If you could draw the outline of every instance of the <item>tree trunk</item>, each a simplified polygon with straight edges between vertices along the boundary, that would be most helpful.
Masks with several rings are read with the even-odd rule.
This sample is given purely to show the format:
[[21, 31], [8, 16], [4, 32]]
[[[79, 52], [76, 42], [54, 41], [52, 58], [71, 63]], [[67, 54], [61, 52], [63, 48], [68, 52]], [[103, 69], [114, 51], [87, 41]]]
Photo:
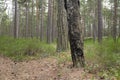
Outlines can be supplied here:
[[34, 28], [33, 27], [33, 22], [34, 18], [33, 20], [34, 16], [33, 18], [34, 14], [34, 0], [32, 0], [32, 8], [31, 17], [31, 21], [30, 34], [31, 38], [33, 38], [33, 32]]
[[[97, 6], [96, 5], [94, 6], [95, 8], [94, 7], [94, 12], [93, 19], [94, 17], [93, 22], [93, 41], [95, 42], [96, 41], [97, 33], [97, 18], [96, 20], [97, 14]], [[97, 1], [95, 0], [95, 5], [97, 3]]]
[[114, 0], [114, 9], [113, 22], [113, 38], [114, 42], [116, 42], [117, 34], [117, 0]]
[[120, 38], [120, 16], [119, 19], [119, 31], [118, 34], [119, 32], [118, 38]]
[[57, 26], [58, 28], [57, 32], [58, 30], [57, 44], [57, 51], [60, 52], [62, 51], [66, 51], [68, 47], [67, 42], [68, 44], [68, 40], [67, 37], [68, 39], [66, 27], [67, 26], [66, 23], [67, 25], [67, 21], [66, 17], [65, 19], [66, 15], [64, 7], [64, 1], [62, 0], [58, 0], [58, 15]]
[[29, 18], [28, 20], [29, 14], [29, 10], [28, 1], [26, 1], [26, 33], [25, 34], [27, 38], [29, 34], [29, 25], [28, 27], [29, 23]]
[[18, 25], [19, 27], [18, 22], [18, 4], [17, 0], [15, 0], [15, 12], [14, 16], [15, 14], [14, 19], [14, 38], [18, 38]]
[[102, 41], [102, 30], [103, 26], [102, 15], [102, 0], [98, 0], [98, 42], [101, 43]]
[[44, 31], [44, 9], [45, 11], [44, 6], [44, 0], [41, 0], [41, 8], [42, 6], [41, 11], [41, 23], [40, 36], [40, 40], [43, 41]]
[[56, 18], [57, 16], [57, 7], [56, 9], [57, 5], [56, 7], [57, 3], [56, 5], [57, 1], [58, 0], [53, 0], [52, 4], [53, 2], [53, 4], [52, 17], [53, 17], [52, 20], [52, 42], [54, 42], [56, 38], [56, 33], [55, 33], [57, 26], [56, 28], [57, 22]]
[[80, 12], [80, 4], [79, 0], [64, 0], [65, 2], [65, 7], [67, 14], [68, 28], [69, 39], [70, 43], [71, 53], [73, 64], [74, 67], [84, 67], [85, 62], [84, 58], [83, 45], [82, 28], [81, 23], [80, 19], [81, 21]]
[[52, 0], [49, 0], [48, 3], [48, 16], [47, 29], [47, 43], [49, 43], [49, 45], [52, 41]]
[[36, 0], [36, 37], [39, 38], [39, 34], [40, 28], [39, 29], [40, 24], [39, 26], [39, 19], [40, 21], [39, 16], [40, 18], [39, 13], [39, 0]]

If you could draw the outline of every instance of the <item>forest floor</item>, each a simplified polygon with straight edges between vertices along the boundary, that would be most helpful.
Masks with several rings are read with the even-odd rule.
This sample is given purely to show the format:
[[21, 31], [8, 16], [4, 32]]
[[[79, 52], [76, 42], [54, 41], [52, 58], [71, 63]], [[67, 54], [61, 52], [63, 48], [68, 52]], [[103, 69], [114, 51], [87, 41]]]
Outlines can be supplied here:
[[112, 39], [104, 39], [101, 45], [96, 42], [94, 44], [92, 39], [85, 40], [84, 52], [85, 54], [85, 62], [86, 64], [84, 68], [72, 68], [72, 64], [71, 57], [69, 50], [65, 52], [57, 53], [56, 50], [56, 45], [55, 43], [51, 44], [47, 44], [43, 42], [39, 42], [41, 41], [37, 39], [16, 39], [9, 37], [0, 37], [0, 80], [120, 80], [120, 40], [115, 44]]
[[8, 58], [4, 57], [0, 57], [0, 80], [101, 80], [96, 78], [98, 77], [95, 77], [95, 74], [93, 74], [83, 71], [85, 70], [81, 68], [77, 69], [79, 68], [72, 68], [70, 67], [72, 63], [69, 62], [65, 63], [59, 63], [57, 59], [52, 57], [48, 58], [39, 59], [33, 60], [24, 61], [20, 62], [15, 62]]

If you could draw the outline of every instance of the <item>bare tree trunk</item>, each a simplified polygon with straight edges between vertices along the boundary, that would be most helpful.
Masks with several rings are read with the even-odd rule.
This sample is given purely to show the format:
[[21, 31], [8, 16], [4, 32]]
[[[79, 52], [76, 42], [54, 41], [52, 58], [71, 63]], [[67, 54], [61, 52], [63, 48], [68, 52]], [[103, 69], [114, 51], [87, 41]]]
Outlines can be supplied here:
[[55, 34], [54, 36], [55, 32], [56, 24], [55, 25], [56, 19], [55, 21], [56, 17], [56, 10], [55, 12], [56, 3], [55, 5], [56, 1], [54, 0], [53, 0], [52, 4], [53, 2], [52, 11], [52, 42], [54, 42], [55, 38]]
[[51, 44], [50, 43], [52, 42], [52, 36], [51, 38], [52, 34], [52, 0], [49, 0], [48, 3], [48, 16], [47, 29], [47, 43]]
[[19, 27], [18, 22], [18, 4], [17, 0], [15, 0], [15, 12], [14, 16], [15, 14], [14, 19], [14, 38], [18, 38], [18, 25]]
[[66, 51], [68, 47], [67, 43], [68, 41], [67, 37], [68, 38], [66, 31], [67, 33], [66, 27], [67, 27], [66, 23], [67, 25], [67, 21], [66, 17], [65, 19], [66, 15], [64, 7], [64, 1], [63, 0], [59, 0], [57, 1], [58, 5], [58, 17], [57, 24], [58, 30], [56, 31], [58, 31], [57, 35], [58, 33], [57, 42], [57, 50], [58, 52], [65, 51]]
[[68, 28], [69, 39], [70, 43], [71, 53], [73, 64], [74, 67], [81, 67], [79, 66], [83, 67], [85, 63], [84, 56], [83, 48], [83, 44], [82, 29], [81, 23], [80, 19], [81, 21], [80, 10], [80, 4], [79, 0], [64, 0], [65, 2], [65, 7], [67, 14]]
[[102, 0], [98, 0], [98, 42], [101, 43], [102, 41], [102, 33], [103, 35], [102, 31], [103, 27], [102, 14]]
[[114, 42], [116, 42], [117, 36], [117, 0], [114, 0], [114, 10], [113, 23], [113, 38]]
[[28, 27], [29, 23], [29, 18], [28, 20], [29, 14], [28, 15], [29, 11], [28, 1], [26, 1], [26, 37], [28, 37], [29, 33], [29, 25]]
[[[54, 12], [53, 21], [53, 27], [54, 25], [53, 33], [52, 33], [54, 37], [53, 36], [54, 40], [57, 38], [57, 15], [58, 9], [57, 8], [58, 4], [57, 6], [57, 0], [53, 0], [54, 2], [54, 10], [53, 14]], [[67, 21], [67, 20], [66, 19], [66, 21]]]
[[[97, 7], [96, 4], [94, 10], [94, 14], [93, 27], [93, 40], [95, 43], [97, 36], [97, 18], [96, 20], [97, 14]], [[95, 0], [95, 4], [98, 2]]]
[[119, 32], [118, 38], [120, 38], [120, 16], [119, 19], [119, 31], [118, 34]]
[[34, 14], [34, 0], [32, 0], [32, 7], [31, 20], [31, 24], [30, 31], [30, 35], [33, 39], [34, 34], [33, 36], [34, 32], [33, 33], [34, 30], [34, 26], [33, 28], [34, 24], [33, 26], [34, 22], [33, 24]]
[[44, 9], [45, 11], [44, 6], [44, 0], [41, 0], [41, 7], [42, 5], [41, 12], [41, 23], [40, 36], [40, 40], [43, 41], [44, 35]]
[[40, 1], [36, 0], [36, 37], [39, 38], [39, 28], [40, 30], [39, 25], [39, 2]]

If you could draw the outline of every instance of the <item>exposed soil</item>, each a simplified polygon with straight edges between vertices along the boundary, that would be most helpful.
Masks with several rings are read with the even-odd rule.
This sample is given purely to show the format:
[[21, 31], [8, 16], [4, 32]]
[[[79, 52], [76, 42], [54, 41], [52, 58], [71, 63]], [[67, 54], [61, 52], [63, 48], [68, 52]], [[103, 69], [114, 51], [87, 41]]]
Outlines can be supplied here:
[[0, 58], [0, 80], [97, 80], [99, 79], [95, 79], [94, 75], [92, 74], [87, 73], [82, 69], [80, 69], [70, 68], [71, 63], [58, 64], [58, 63], [57, 59], [51, 58], [47, 58], [43, 59], [33, 60], [21, 62], [15, 62], [7, 58], [1, 57]]

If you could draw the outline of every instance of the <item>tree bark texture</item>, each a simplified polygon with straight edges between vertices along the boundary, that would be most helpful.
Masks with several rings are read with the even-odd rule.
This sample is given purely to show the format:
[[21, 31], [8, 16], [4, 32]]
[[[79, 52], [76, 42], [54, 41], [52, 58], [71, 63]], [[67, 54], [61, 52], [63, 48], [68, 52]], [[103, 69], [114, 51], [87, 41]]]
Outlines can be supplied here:
[[102, 31], [103, 27], [102, 14], [102, 0], [98, 0], [98, 42], [101, 43], [102, 41]]
[[29, 4], [27, 0], [26, 2], [26, 33], [25, 33], [27, 38], [28, 36], [29, 38], [29, 5], [27, 4]]
[[41, 23], [40, 36], [40, 40], [43, 41], [44, 37], [43, 38], [44, 34], [44, 10], [45, 12], [44, 5], [44, 0], [41, 0], [41, 7], [42, 5], [41, 10]]
[[47, 43], [51, 43], [52, 41], [52, 0], [49, 0], [48, 3], [48, 16], [47, 29]]
[[64, 7], [64, 1], [62, 0], [58, 0], [58, 16], [57, 25], [58, 29], [57, 32], [58, 30], [57, 44], [57, 50], [58, 52], [65, 51], [68, 49], [68, 35], [67, 37], [68, 33], [67, 35], [67, 28], [66, 30], [67, 25], [67, 21], [66, 14]]
[[71, 53], [73, 64], [74, 67], [84, 67], [85, 62], [84, 58], [83, 45], [82, 28], [81, 23], [80, 19], [81, 21], [80, 12], [80, 4], [79, 0], [64, 0], [65, 4], [65, 8], [67, 13], [68, 29], [69, 39], [70, 43]]
[[18, 22], [18, 4], [17, 0], [15, 0], [15, 12], [14, 16], [15, 14], [14, 19], [14, 38], [18, 38], [18, 25], [19, 27]]
[[116, 42], [117, 34], [117, 0], [114, 0], [114, 9], [113, 22], [113, 38], [114, 42]]

